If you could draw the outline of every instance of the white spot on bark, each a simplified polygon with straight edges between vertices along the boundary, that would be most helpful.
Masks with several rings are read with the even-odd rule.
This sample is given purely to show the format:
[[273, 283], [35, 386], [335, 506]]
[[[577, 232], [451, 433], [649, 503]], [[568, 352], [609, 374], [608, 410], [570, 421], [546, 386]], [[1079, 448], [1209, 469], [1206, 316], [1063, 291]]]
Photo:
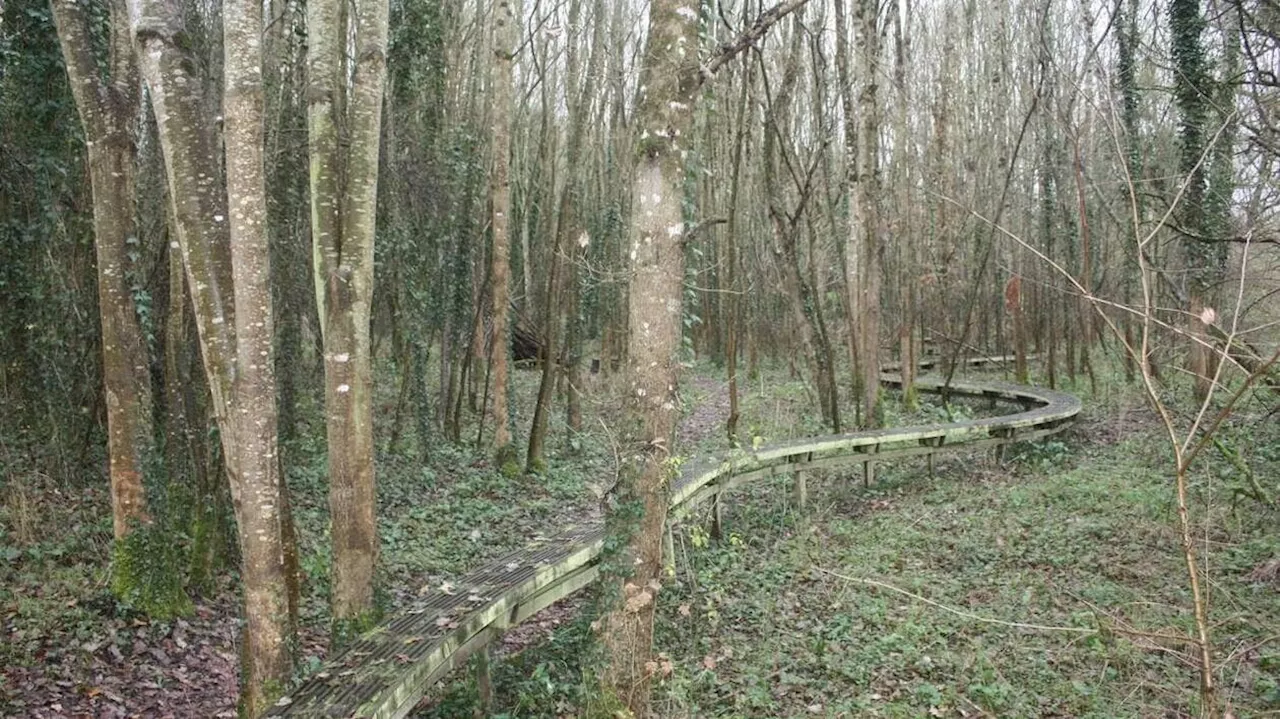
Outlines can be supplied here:
[[339, 393], [346, 393], [350, 391], [350, 386], [346, 384], [341, 384], [335, 389]]
[[225, 218], [224, 216], [220, 214], [216, 214], [213, 218], [215, 222], [219, 223], [224, 222]]
[[698, 18], [697, 12], [690, 8], [682, 6], [676, 9], [676, 13], [687, 20], [692, 21], [696, 21]]
[[588, 233], [584, 230], [580, 235], [578, 239], [578, 243], [579, 247], [584, 249], [588, 247], [590, 243], [590, 238]]
[[341, 363], [345, 363], [349, 361], [349, 353], [341, 353], [333, 356], [333, 361]]
[[683, 234], [684, 230], [683, 223], [677, 223], [667, 228], [667, 233], [669, 237], [677, 237]]

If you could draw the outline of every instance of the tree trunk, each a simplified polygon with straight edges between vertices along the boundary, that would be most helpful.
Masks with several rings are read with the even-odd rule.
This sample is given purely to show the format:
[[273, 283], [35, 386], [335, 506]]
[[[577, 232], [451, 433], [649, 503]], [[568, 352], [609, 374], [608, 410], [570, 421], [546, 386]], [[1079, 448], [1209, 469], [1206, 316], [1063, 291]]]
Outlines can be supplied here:
[[241, 526], [271, 529], [241, 534], [246, 617], [249, 623], [246, 676], [252, 677], [244, 697], [247, 714], [257, 716], [270, 706], [293, 669], [287, 643], [293, 633], [288, 587], [286, 567], [284, 522], [287, 499], [282, 495], [278, 460], [276, 390], [272, 353], [273, 329], [263, 156], [264, 134], [261, 36], [264, 28], [262, 4], [254, 0], [224, 0], [225, 135], [228, 206], [236, 209], [228, 217], [235, 313], [235, 373], [229, 414], [232, 497]]
[[642, 128], [635, 171], [631, 231], [632, 272], [629, 285], [629, 375], [631, 379], [624, 463], [607, 518], [607, 532], [619, 541], [618, 556], [608, 559], [607, 591], [612, 594], [611, 607], [600, 623], [606, 663], [601, 677], [606, 701], [617, 701], [639, 719], [649, 717], [649, 691], [654, 672], [650, 666], [654, 611], [662, 563], [661, 538], [667, 510], [666, 489], [671, 471], [669, 464], [678, 409], [676, 390], [679, 376], [684, 268], [682, 198], [685, 175], [681, 147], [691, 133], [698, 66], [682, 58], [696, 59], [697, 17], [675, 0], [656, 0], [651, 5], [647, 45], [643, 60], [635, 122]]
[[[879, 161], [880, 114], [877, 95], [879, 63], [878, 0], [860, 0], [855, 11], [855, 22], [858, 28], [862, 84], [858, 103], [862, 125], [857, 142], [855, 183], [850, 199], [856, 229], [862, 241], [855, 246], [862, 257], [858, 294], [860, 303], [859, 345], [861, 349], [860, 363], [862, 372], [863, 409], [862, 422], [865, 427], [878, 427], [882, 420], [882, 412], [879, 405], [879, 373], [880, 287], [882, 278], [883, 232], [881, 210], [881, 183]], [[852, 92], [852, 88], [845, 87], [845, 92]]]
[[[647, 42], [641, 65], [635, 122], [639, 129], [630, 234], [632, 267], [629, 289], [629, 326], [628, 347], [630, 390], [619, 480], [606, 504], [606, 546], [613, 547], [601, 560], [608, 610], [598, 623], [606, 661], [601, 676], [603, 698], [611, 712], [620, 706], [638, 719], [649, 718], [649, 686], [658, 669], [651, 659], [654, 613], [662, 564], [662, 537], [666, 516], [668, 483], [674, 471], [670, 461], [678, 408], [677, 395], [683, 307], [685, 225], [682, 210], [685, 169], [684, 155], [693, 125], [693, 109], [701, 79], [697, 58], [698, 16], [677, 0], [654, 0], [651, 4]], [[742, 40], [704, 67], [719, 67], [780, 18], [804, 2], [795, 0], [765, 12]]]
[[[785, 120], [787, 114], [793, 111], [792, 100], [798, 77], [802, 34], [798, 28], [794, 33], [777, 96], [768, 100], [764, 136], [764, 180], [774, 241], [782, 260], [780, 270], [783, 276], [794, 324], [800, 340], [800, 352], [807, 361], [810, 374], [817, 389], [820, 411], [824, 422], [840, 432], [839, 407], [831, 364], [831, 355], [821, 319], [820, 298], [815, 291], [813, 280], [802, 272], [798, 243], [800, 224], [804, 219], [811, 188], [810, 177], [805, 177], [796, 206], [789, 212], [778, 175], [780, 167], [787, 163], [785, 142], [790, 138], [789, 125]], [[817, 259], [810, 254], [810, 271]]]
[[509, 349], [508, 324], [510, 269], [509, 249], [510, 239], [510, 127], [512, 108], [512, 53], [515, 46], [516, 29], [511, 0], [497, 0], [493, 11], [494, 52], [492, 70], [492, 134], [490, 139], [493, 157], [490, 184], [492, 211], [491, 289], [492, 305], [492, 338], [490, 344], [490, 357], [495, 428], [494, 441], [495, 463], [505, 472], [514, 474], [518, 467], [512, 446], [507, 394]]
[[148, 358], [126, 272], [129, 243], [137, 243], [135, 174], [136, 150], [133, 133], [140, 111], [139, 75], [135, 57], [130, 47], [128, 17], [123, 0], [110, 1], [109, 66], [103, 69], [95, 56], [90, 24], [83, 5], [70, 0], [54, 0], [52, 7], [72, 92], [85, 133], [93, 203], [98, 298], [103, 355], [103, 374], [108, 436], [108, 452], [114, 538], [123, 541], [133, 523], [149, 522], [143, 479], [150, 463], [154, 461], [152, 403]]
[[[337, 0], [315, 0], [307, 5], [309, 86], [308, 109], [314, 274], [324, 344], [326, 428], [329, 448], [331, 532], [333, 544], [332, 606], [335, 631], [339, 639], [349, 632], [361, 630], [374, 620], [373, 583], [378, 550], [374, 471], [370, 334], [380, 125], [386, 65], [388, 7], [385, 0], [358, 0], [349, 6]], [[355, 53], [348, 60], [347, 47], [353, 41]]]
[[726, 250], [726, 314], [725, 351], [729, 398], [729, 412], [726, 425], [727, 438], [731, 446], [737, 446], [737, 425], [740, 418], [738, 376], [739, 333], [738, 244], [740, 240], [738, 204], [742, 184], [741, 171], [746, 138], [746, 110], [752, 79], [750, 70], [753, 66], [748, 59], [744, 59], [740, 93], [736, 113], [736, 127], [733, 149]]
[[189, 57], [181, 11], [168, 0], [130, 0], [130, 16], [142, 72], [149, 88], [165, 160], [176, 234], [182, 250], [214, 413], [218, 423], [239, 533], [245, 603], [242, 685], [242, 702], [249, 717], [263, 713], [290, 677], [292, 664], [288, 648], [294, 630], [284, 552], [284, 500], [278, 474], [274, 382], [271, 355], [271, 313], [268, 250], [264, 226], [265, 200], [262, 188], [261, 8], [257, 5], [228, 3], [225, 13], [227, 98], [226, 153], [236, 214], [228, 224], [227, 199], [217, 158], [212, 121], [204, 106], [203, 83]]

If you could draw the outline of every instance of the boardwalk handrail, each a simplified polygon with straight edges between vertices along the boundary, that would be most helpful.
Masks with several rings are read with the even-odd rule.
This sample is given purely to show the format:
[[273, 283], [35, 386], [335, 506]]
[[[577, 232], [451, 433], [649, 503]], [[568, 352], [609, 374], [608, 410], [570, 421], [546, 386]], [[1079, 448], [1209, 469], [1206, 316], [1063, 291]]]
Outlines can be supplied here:
[[[523, 548], [495, 560], [457, 581], [451, 593], [437, 592], [359, 638], [268, 712], [268, 716], [397, 719], [408, 714], [430, 686], [502, 632], [592, 582], [598, 574], [597, 560], [603, 543], [603, 528], [598, 522], [566, 527], [553, 536], [536, 538]], [[1006, 383], [957, 381], [945, 386], [947, 394], [1019, 404], [1023, 411], [1003, 416], [917, 426], [864, 431], [768, 444], [752, 450], [689, 459], [671, 485], [669, 525], [698, 505], [745, 483], [771, 477], [796, 475], [808, 470], [847, 467], [876, 461], [961, 448], [970, 449], [1038, 438], [1060, 431], [1082, 409], [1078, 398], [1061, 392]], [[944, 392], [944, 382], [921, 378], [914, 384], [921, 392]], [[900, 388], [901, 378], [885, 375], [881, 384]], [[973, 365], [1002, 361], [1006, 358], [975, 358], [966, 362]]]

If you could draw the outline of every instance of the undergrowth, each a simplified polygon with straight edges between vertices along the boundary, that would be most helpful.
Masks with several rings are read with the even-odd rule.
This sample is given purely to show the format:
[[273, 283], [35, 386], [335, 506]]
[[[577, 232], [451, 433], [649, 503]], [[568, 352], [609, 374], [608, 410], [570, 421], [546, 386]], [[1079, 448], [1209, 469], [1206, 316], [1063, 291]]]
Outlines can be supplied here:
[[[941, 455], [931, 480], [921, 459], [884, 463], [872, 488], [836, 474], [811, 479], [809, 511], [791, 506], [786, 482], [746, 487], [727, 509], [728, 537], [712, 542], [696, 517], [677, 529], [678, 572], [661, 595], [655, 650], [671, 673], [661, 676], [654, 699], [659, 715], [668, 717], [1193, 716], [1199, 712], [1195, 661], [1189, 643], [1192, 621], [1165, 444], [1138, 397], [1109, 387], [1095, 396], [1080, 386], [1088, 410], [1075, 429], [1044, 441], [1012, 445], [999, 465], [988, 452]], [[1205, 457], [1194, 474], [1195, 512], [1212, 585], [1211, 606], [1220, 697], [1238, 717], [1280, 712], [1280, 597], [1280, 538], [1275, 533], [1277, 508], [1242, 488], [1276, 492], [1280, 467], [1280, 429], [1247, 408], [1221, 432], [1228, 451]], [[590, 635], [581, 622], [551, 631], [549, 640], [495, 665], [495, 716], [579, 716], [592, 694], [580, 659]], [[754, 433], [770, 440], [813, 430], [792, 404], [803, 402], [803, 389], [781, 382], [775, 391], [746, 398]], [[423, 717], [457, 716], [474, 706], [474, 678], [463, 673], [443, 687]], [[940, 421], [945, 409], [926, 401], [912, 414], [893, 408], [891, 422]], [[980, 403], [962, 411], [984, 413]]]

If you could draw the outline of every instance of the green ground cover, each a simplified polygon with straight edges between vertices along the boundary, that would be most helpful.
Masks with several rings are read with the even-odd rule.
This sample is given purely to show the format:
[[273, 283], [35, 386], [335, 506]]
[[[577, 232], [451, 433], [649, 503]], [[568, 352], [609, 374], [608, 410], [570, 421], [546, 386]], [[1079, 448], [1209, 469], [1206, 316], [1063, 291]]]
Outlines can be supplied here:
[[[854, 478], [830, 476], [810, 483], [811, 507], [804, 513], [789, 504], [786, 484], [756, 485], [734, 496], [728, 515], [729, 537], [709, 542], [704, 525], [692, 517], [678, 532], [678, 570], [662, 594], [659, 619], [656, 708], [668, 717], [1178, 717], [1198, 714], [1196, 663], [1190, 647], [1178, 639], [1191, 631], [1190, 596], [1179, 538], [1167, 446], [1138, 395], [1110, 386], [1085, 402], [1089, 409], [1075, 429], [1046, 442], [1013, 446], [1001, 465], [987, 452], [940, 456], [931, 480], [922, 459], [881, 467], [877, 484], [866, 490]], [[1240, 467], [1215, 453], [1205, 456], [1193, 478], [1193, 507], [1202, 561], [1209, 567], [1216, 667], [1221, 696], [1235, 716], [1280, 715], [1280, 600], [1273, 561], [1280, 553], [1276, 511], [1245, 495]], [[495, 712], [506, 717], [578, 716], [590, 690], [581, 661], [590, 642], [585, 619], [552, 631], [548, 640], [495, 665]], [[1221, 435], [1272, 491], [1280, 472], [1280, 428], [1247, 408]], [[771, 391], [748, 394], [752, 431], [772, 439], [813, 430], [800, 407], [804, 390], [780, 381]], [[422, 717], [458, 717], [475, 705], [473, 678], [462, 675], [446, 686]], [[941, 409], [927, 402], [910, 414], [894, 409], [895, 424], [919, 418], [938, 422]]]

